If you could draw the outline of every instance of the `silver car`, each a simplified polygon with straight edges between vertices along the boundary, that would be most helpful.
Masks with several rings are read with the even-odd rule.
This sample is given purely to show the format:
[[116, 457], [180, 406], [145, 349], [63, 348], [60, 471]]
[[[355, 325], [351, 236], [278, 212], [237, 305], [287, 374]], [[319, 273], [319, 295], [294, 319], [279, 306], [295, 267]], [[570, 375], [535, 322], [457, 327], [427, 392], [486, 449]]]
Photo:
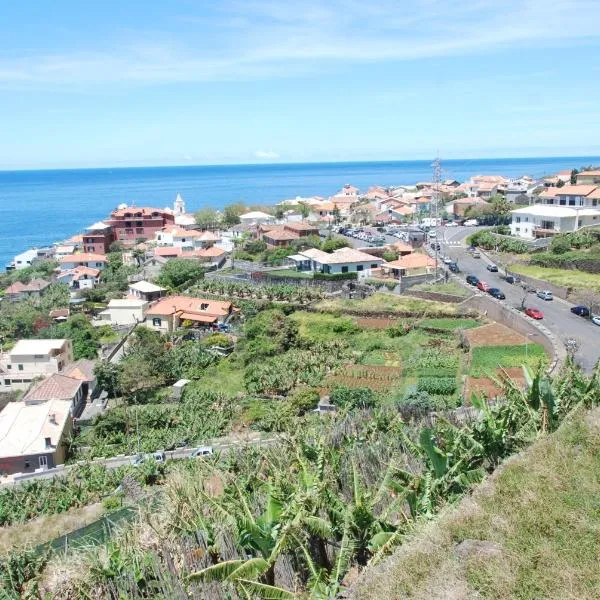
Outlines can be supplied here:
[[553, 300], [553, 295], [551, 291], [547, 290], [541, 290], [537, 292], [537, 297], [546, 301], [550, 301]]

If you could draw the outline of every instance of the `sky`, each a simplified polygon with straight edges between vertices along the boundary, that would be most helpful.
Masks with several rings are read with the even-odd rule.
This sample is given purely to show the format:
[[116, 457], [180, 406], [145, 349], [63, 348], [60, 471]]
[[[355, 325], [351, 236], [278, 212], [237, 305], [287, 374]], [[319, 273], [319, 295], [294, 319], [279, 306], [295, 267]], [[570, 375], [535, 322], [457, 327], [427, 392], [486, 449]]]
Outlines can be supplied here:
[[307, 0], [142, 0], [90, 2], [55, 0], [47, 2], [2, 2], [0, 24], [0, 169], [372, 160], [442, 158], [600, 155], [600, 27], [600, 3], [595, 0]]

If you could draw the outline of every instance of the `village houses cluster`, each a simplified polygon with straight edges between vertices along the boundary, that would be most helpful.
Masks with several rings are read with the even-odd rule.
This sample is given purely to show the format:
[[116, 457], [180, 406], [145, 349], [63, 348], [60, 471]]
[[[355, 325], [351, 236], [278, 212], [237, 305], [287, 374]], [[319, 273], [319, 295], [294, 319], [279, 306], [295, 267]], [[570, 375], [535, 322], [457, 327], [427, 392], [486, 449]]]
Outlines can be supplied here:
[[[355, 273], [358, 278], [396, 279], [404, 276], [428, 274], [437, 269], [437, 262], [421, 249], [423, 237], [417, 228], [424, 220], [462, 222], [470, 211], [498, 196], [516, 207], [511, 211], [511, 235], [527, 239], [573, 231], [600, 223], [600, 170], [588, 170], [574, 175], [569, 170], [538, 180], [527, 177], [513, 179], [492, 175], [475, 176], [465, 182], [450, 180], [389, 188], [374, 186], [363, 192], [349, 184], [330, 197], [300, 197], [284, 200], [272, 211], [253, 210], [239, 216], [239, 224], [223, 229], [197, 227], [194, 216], [186, 212], [184, 199], [178, 194], [172, 209], [121, 205], [104, 220], [93, 224], [83, 232], [48, 248], [34, 248], [16, 256], [7, 269], [19, 270], [46, 259], [55, 259], [59, 265], [52, 280], [68, 285], [72, 304], [80, 303], [82, 293], [100, 284], [111, 247], [117, 242], [123, 249], [123, 261], [139, 266], [137, 277], [132, 277], [124, 297], [111, 299], [92, 323], [126, 328], [141, 324], [161, 333], [176, 332], [181, 326], [216, 329], [229, 321], [237, 312], [231, 302], [168, 294], [167, 289], [153, 282], [166, 262], [176, 258], [195, 260], [211, 272], [224, 267], [239, 241], [261, 240], [268, 250], [294, 248], [287, 256], [287, 268], [302, 272], [332, 276]], [[9, 402], [0, 414], [0, 473], [27, 473], [61, 464], [65, 458], [65, 443], [73, 427], [73, 421], [100, 392], [96, 386], [93, 360], [74, 360], [70, 339], [24, 339], [0, 354], [0, 391], [21, 392], [21, 400]], [[365, 243], [358, 247], [343, 247], [327, 252], [313, 246], [303, 247], [302, 239], [330, 237], [343, 222], [347, 226], [413, 226], [416, 235], [384, 246]], [[16, 281], [5, 290], [3, 303], [42, 298], [52, 282], [38, 277], [26, 283]], [[67, 320], [70, 309], [59, 309], [48, 315], [57, 322]], [[398, 258], [389, 260], [389, 250]]]

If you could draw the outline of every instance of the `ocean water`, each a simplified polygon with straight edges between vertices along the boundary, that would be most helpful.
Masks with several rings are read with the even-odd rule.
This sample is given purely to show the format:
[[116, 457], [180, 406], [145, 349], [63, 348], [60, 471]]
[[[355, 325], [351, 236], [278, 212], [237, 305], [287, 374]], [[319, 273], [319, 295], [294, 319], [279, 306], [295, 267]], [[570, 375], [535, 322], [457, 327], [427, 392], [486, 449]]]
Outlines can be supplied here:
[[[171, 206], [177, 193], [182, 193], [188, 213], [206, 206], [220, 208], [229, 203], [270, 204], [298, 196], [331, 195], [348, 182], [363, 189], [375, 184], [386, 186], [408, 184], [432, 179], [431, 161], [390, 161], [382, 162], [201, 166], [141, 168], [117, 168], [33, 171], [0, 171], [0, 268], [17, 254], [33, 246], [43, 246], [81, 232], [89, 225], [104, 218], [120, 203], [162, 207]], [[600, 162], [600, 157], [542, 157], [534, 158], [448, 160], [442, 163], [443, 177], [463, 180], [475, 174], [497, 174], [512, 177], [528, 174], [535, 177], [554, 173], [560, 170]]]

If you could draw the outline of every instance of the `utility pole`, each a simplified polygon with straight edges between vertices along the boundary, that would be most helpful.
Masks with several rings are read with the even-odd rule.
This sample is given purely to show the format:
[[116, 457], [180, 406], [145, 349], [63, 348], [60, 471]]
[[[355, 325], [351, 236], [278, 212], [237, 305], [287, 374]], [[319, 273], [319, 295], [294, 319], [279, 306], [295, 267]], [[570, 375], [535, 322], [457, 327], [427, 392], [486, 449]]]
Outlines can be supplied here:
[[432, 164], [433, 172], [433, 178], [434, 190], [433, 203], [430, 207], [430, 220], [433, 212], [435, 239], [434, 245], [435, 251], [435, 279], [437, 282], [438, 276], [439, 257], [438, 254], [439, 241], [437, 236], [438, 230], [438, 209], [440, 197], [441, 167], [441, 162], [439, 156], [437, 156]]

